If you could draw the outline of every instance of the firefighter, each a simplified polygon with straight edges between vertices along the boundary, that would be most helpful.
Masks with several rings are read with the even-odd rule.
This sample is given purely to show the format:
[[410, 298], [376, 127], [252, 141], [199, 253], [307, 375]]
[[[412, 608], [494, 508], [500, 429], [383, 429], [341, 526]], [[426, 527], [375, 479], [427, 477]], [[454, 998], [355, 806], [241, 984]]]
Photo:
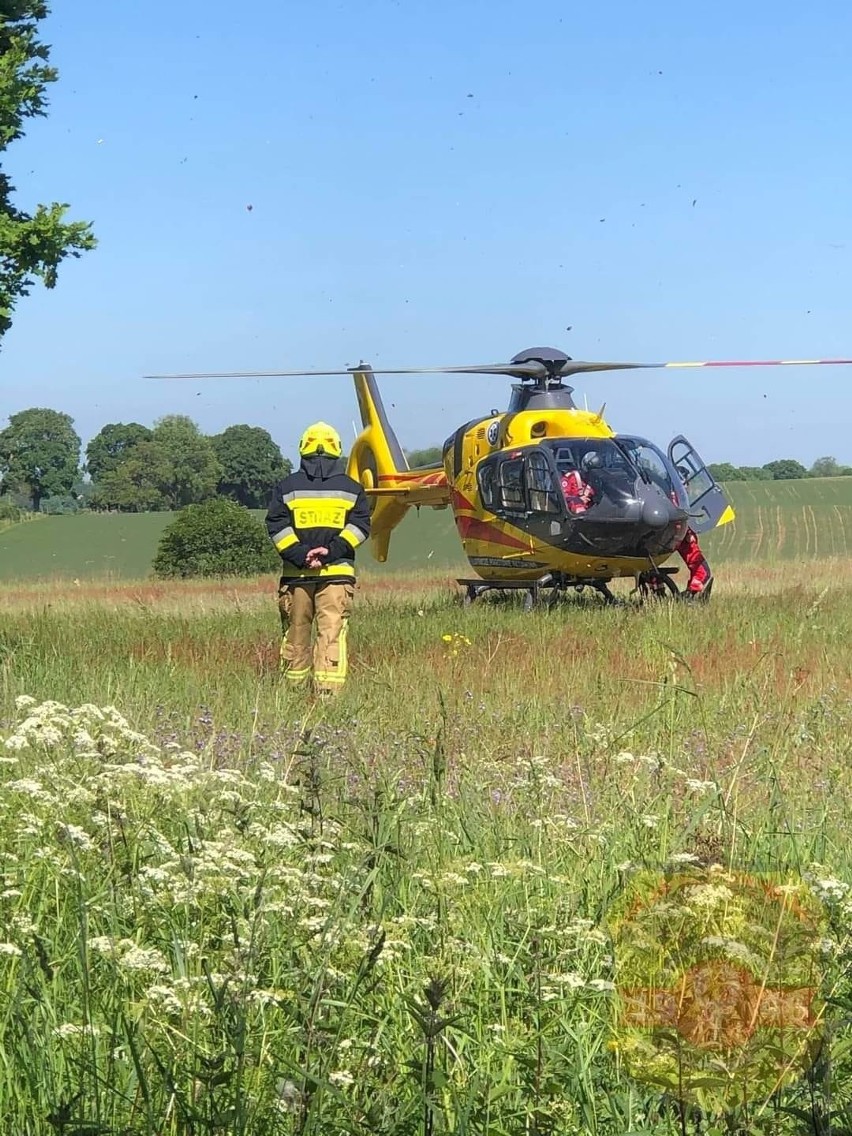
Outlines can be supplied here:
[[[309, 684], [313, 672], [314, 687], [322, 695], [338, 693], [347, 676], [347, 631], [355, 590], [355, 550], [369, 537], [371, 512], [363, 488], [343, 471], [341, 438], [335, 429], [322, 421], [307, 427], [299, 442], [300, 468], [274, 487], [266, 519], [267, 531], [281, 556], [282, 572], [278, 594], [283, 636], [280, 658], [285, 679], [296, 688]], [[314, 624], [317, 634], [312, 645]]]

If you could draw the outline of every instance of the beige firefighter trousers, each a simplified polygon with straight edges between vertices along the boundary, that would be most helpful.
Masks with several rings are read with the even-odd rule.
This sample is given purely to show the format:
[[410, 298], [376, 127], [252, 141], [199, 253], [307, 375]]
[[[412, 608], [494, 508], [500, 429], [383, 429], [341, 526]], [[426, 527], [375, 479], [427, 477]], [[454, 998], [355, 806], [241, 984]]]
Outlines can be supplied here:
[[[354, 584], [350, 582], [331, 582], [295, 581], [279, 586], [279, 607], [284, 637], [281, 648], [281, 667], [287, 681], [295, 686], [309, 681], [312, 669], [317, 690], [338, 691], [347, 677], [347, 640], [348, 622], [354, 600]], [[312, 634], [314, 623], [316, 627], [316, 639], [312, 646]]]

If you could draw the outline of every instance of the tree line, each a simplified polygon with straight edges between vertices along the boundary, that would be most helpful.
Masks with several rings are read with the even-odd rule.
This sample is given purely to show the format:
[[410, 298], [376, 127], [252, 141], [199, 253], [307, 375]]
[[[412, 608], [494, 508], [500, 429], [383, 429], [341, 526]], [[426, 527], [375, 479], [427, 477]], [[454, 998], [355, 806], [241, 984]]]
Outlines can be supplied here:
[[797, 460], [788, 458], [773, 461], [761, 466], [735, 466], [730, 463], [709, 464], [707, 468], [715, 480], [722, 482], [739, 481], [760, 481], [852, 476], [852, 466], [843, 466], [833, 456], [825, 456], [816, 460], [811, 467], [807, 468]]
[[292, 468], [267, 430], [243, 424], [231, 426], [218, 435], [206, 436], [189, 416], [169, 415], [161, 418], [150, 428], [136, 422], [107, 424], [90, 441], [81, 460], [81, 442], [70, 415], [47, 408], [33, 408], [11, 415], [8, 426], [0, 434], [0, 498], [12, 507], [52, 513], [71, 513], [83, 508], [128, 512], [176, 510], [220, 495], [249, 508], [265, 508], [272, 485]]
[[[216, 497], [224, 497], [249, 508], [265, 508], [272, 485], [291, 470], [291, 465], [266, 429], [244, 424], [230, 426], [219, 434], [206, 436], [189, 416], [171, 414], [158, 419], [151, 428], [136, 422], [107, 424], [89, 441], [83, 458], [81, 441], [68, 414], [45, 408], [30, 408], [10, 416], [9, 425], [0, 432], [0, 501], [17, 508], [54, 513], [75, 512], [82, 508], [128, 512], [175, 510]], [[795, 459], [782, 459], [757, 467], [738, 467], [728, 463], [709, 465], [710, 472], [718, 481], [771, 480], [811, 477], [852, 476], [852, 467], [841, 466], [834, 457], [822, 457], [808, 469]], [[406, 453], [412, 468], [441, 463], [441, 449], [435, 447]]]

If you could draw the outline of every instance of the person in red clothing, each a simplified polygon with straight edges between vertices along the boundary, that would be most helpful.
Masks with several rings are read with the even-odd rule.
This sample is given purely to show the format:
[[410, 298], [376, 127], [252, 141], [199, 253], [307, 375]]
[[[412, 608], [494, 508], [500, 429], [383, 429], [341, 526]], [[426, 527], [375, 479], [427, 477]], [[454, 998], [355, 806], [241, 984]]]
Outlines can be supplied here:
[[[684, 596], [688, 599], [693, 599], [703, 594], [712, 580], [712, 574], [709, 564], [700, 547], [697, 534], [689, 527], [685, 536], [677, 547], [677, 551], [683, 560], [689, 572], [689, 577]], [[688, 471], [678, 466], [678, 472], [684, 484], [688, 478]], [[676, 495], [672, 493], [672, 498], [677, 504]]]
[[[572, 467], [561, 474], [561, 488], [569, 510], [573, 515], [584, 513], [594, 504], [595, 490], [584, 478], [579, 469]], [[583, 471], [600, 468], [602, 463], [599, 454], [594, 451], [589, 451], [583, 457], [580, 464]]]
[[689, 572], [689, 579], [684, 594], [686, 598], [692, 599], [702, 595], [712, 579], [710, 567], [700, 547], [697, 536], [692, 529], [688, 529], [685, 537], [677, 547], [677, 551], [682, 558]]
[[589, 507], [594, 496], [594, 489], [584, 481], [579, 471], [574, 469], [562, 474], [561, 479], [561, 487], [569, 511], [574, 514], [584, 513]]

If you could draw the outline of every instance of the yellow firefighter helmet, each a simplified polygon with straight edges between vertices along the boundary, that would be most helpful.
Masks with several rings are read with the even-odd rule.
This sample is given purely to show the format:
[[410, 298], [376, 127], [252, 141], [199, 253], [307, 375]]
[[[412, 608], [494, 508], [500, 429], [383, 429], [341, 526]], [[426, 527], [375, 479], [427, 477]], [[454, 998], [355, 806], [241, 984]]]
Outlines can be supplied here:
[[299, 445], [299, 455], [304, 456], [309, 456], [321, 453], [336, 458], [342, 456], [342, 445], [340, 436], [334, 428], [326, 423], [320, 421], [309, 426], [302, 435]]

